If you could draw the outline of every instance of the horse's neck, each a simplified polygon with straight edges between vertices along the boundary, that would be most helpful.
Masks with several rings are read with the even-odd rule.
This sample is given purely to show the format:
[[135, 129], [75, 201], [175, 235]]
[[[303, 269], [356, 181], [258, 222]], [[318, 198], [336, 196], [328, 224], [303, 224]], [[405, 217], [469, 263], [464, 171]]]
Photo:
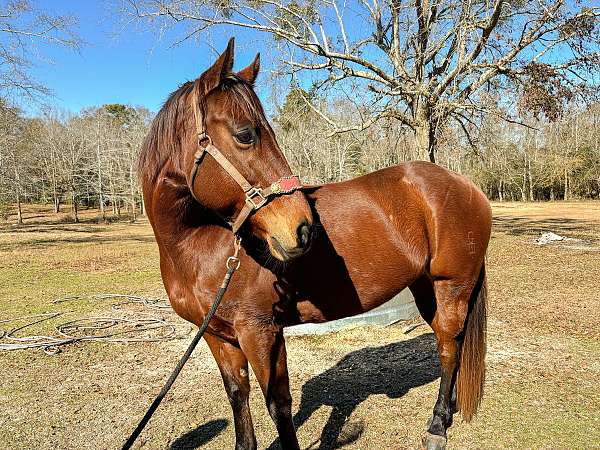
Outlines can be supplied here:
[[201, 262], [210, 263], [220, 252], [218, 248], [222, 248], [221, 241], [230, 236], [230, 232], [221, 226], [215, 216], [193, 200], [184, 178], [176, 175], [161, 177], [153, 189], [151, 219], [156, 237], [162, 252], [166, 252], [170, 259], [189, 269], [197, 271], [198, 267], [190, 267], [190, 261], [196, 261], [191, 265], [196, 266]]

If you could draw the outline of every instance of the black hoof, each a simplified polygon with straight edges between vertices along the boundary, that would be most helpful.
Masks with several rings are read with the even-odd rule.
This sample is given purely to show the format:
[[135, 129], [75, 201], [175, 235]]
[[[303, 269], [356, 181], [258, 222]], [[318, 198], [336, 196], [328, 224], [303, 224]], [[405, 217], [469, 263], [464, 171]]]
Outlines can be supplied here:
[[447, 437], [432, 434], [427, 432], [422, 439], [422, 445], [424, 450], [445, 450], [447, 441]]

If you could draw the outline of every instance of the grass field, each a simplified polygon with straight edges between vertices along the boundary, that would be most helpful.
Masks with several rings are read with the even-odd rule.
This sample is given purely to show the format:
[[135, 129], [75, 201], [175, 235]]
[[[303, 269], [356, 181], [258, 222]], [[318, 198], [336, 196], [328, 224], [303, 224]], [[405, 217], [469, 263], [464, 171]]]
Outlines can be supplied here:
[[[457, 420], [449, 434], [449, 449], [569, 449], [600, 448], [600, 294], [600, 202], [562, 203], [536, 204], [494, 203], [494, 230], [488, 255], [489, 291], [488, 372], [484, 402], [474, 423], [466, 425]], [[425, 325], [405, 335], [401, 324], [386, 328], [357, 328], [325, 336], [288, 338], [289, 366], [299, 440], [303, 448], [394, 449], [417, 448], [436, 397], [439, 370], [433, 335]], [[118, 449], [169, 374], [190, 339], [189, 335], [169, 341], [120, 344], [90, 342], [71, 345], [52, 357], [40, 350], [0, 351], [0, 449]], [[135, 294], [150, 297], [163, 296], [156, 245], [148, 222], [103, 224], [95, 222], [96, 211], [83, 212], [84, 224], [70, 224], [65, 215], [55, 216], [43, 207], [25, 209], [25, 225], [0, 225], [0, 321], [39, 313], [60, 312], [60, 316], [22, 331], [26, 334], [50, 334], [58, 323], [75, 319], [115, 314], [112, 301], [90, 297], [102, 293]], [[214, 362], [205, 344], [201, 344], [137, 444], [146, 449], [234, 448], [232, 415]], [[251, 401], [259, 448], [276, 447], [274, 429], [255, 381]], [[539, 246], [533, 241], [543, 230], [578, 239]], [[184, 323], [172, 313], [160, 313], [173, 322]], [[0, 323], [4, 331], [25, 322]]]

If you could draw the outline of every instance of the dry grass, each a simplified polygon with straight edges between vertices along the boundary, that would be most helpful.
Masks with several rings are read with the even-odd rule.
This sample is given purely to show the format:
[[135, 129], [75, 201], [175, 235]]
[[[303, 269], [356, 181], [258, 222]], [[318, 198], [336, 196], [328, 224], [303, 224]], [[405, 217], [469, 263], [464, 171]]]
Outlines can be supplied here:
[[[600, 203], [494, 204], [495, 228], [488, 257], [490, 298], [488, 373], [483, 408], [473, 424], [465, 425], [458, 420], [449, 433], [449, 448], [565, 448], [600, 448], [600, 329], [597, 318], [600, 305], [597, 288], [600, 271]], [[436, 395], [439, 369], [432, 332], [422, 326], [405, 336], [398, 326], [385, 329], [359, 328], [327, 336], [288, 338], [291, 381], [299, 436], [302, 448], [417, 448]], [[166, 342], [123, 345], [99, 344], [76, 345], [53, 357], [38, 351], [0, 352], [0, 447], [10, 449], [116, 448], [139, 419], [186, 346], [189, 338]], [[83, 213], [87, 223], [76, 225], [47, 219], [47, 210], [27, 210], [25, 227], [1, 226], [0, 232], [0, 319], [47, 311], [73, 311], [64, 317], [86, 317], [109, 309], [104, 301], [84, 300], [52, 304], [57, 297], [108, 292], [133, 293], [153, 296], [161, 293], [156, 246], [148, 223], [92, 223], [95, 212]], [[142, 448], [233, 448], [233, 426], [229, 406], [215, 365], [205, 345], [200, 346], [140, 440]], [[251, 402], [260, 448], [272, 445], [276, 435], [255, 382]], [[541, 247], [532, 242], [540, 231], [549, 231], [583, 240], [576, 245], [556, 243]], [[47, 323], [39, 329], [46, 332], [53, 324]]]

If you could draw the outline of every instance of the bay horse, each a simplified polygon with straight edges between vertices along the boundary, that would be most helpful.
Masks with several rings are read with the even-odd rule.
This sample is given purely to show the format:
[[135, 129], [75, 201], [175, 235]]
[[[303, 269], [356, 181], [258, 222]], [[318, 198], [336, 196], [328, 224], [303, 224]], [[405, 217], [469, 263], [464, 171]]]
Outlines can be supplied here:
[[[293, 418], [283, 327], [306, 322], [323, 322], [362, 313], [384, 303], [408, 286], [422, 316], [435, 332], [441, 367], [439, 394], [422, 443], [426, 449], [444, 449], [447, 430], [458, 410], [466, 422], [472, 420], [482, 398], [485, 366], [486, 282], [484, 259], [491, 232], [491, 210], [484, 193], [464, 177], [431, 163], [414, 161], [381, 170], [352, 180], [309, 187], [267, 198], [261, 208], [250, 213], [238, 232], [242, 239], [240, 267], [204, 337], [218, 365], [234, 416], [236, 449], [255, 449], [257, 445], [249, 405], [248, 362], [254, 371], [284, 449], [299, 449]], [[230, 219], [241, 213], [247, 203], [239, 178], [254, 186], [267, 186], [274, 180], [293, 176], [253, 88], [259, 69], [259, 55], [246, 69], [233, 73], [233, 38], [214, 64], [197, 79], [186, 83], [172, 93], [156, 116], [142, 148], [139, 169], [147, 213], [159, 247], [161, 276], [173, 309], [186, 320], [200, 326], [223, 276], [224, 262], [234, 249]], [[219, 152], [220, 157], [198, 156], [199, 119], [203, 135]]]

